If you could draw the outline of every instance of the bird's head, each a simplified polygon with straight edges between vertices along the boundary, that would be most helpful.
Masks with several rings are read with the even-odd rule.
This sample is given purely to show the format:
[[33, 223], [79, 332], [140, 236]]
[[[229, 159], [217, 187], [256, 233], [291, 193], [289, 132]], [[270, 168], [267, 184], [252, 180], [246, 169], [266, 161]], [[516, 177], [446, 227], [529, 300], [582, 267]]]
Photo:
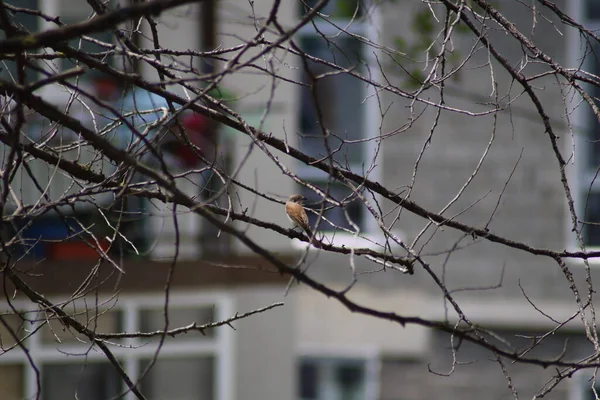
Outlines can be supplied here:
[[288, 201], [296, 203], [301, 204], [307, 199], [301, 195], [297, 194], [295, 194], [290, 196], [289, 195]]

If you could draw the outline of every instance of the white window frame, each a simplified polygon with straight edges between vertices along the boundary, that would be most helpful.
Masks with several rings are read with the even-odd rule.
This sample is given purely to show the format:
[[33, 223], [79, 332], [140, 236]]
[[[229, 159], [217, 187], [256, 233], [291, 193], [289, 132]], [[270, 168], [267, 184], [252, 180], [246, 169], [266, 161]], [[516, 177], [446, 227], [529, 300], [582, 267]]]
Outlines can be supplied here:
[[[568, 169], [567, 174], [570, 183], [576, 211], [579, 218], [583, 220], [586, 198], [584, 194], [590, 187], [593, 175], [587, 165], [585, 153], [586, 140], [585, 131], [588, 127], [587, 122], [587, 105], [580, 96], [573, 95], [571, 101], [568, 105], [573, 130], [575, 150], [573, 168]], [[596, 0], [573, 0], [568, 2], [566, 8], [567, 14], [575, 20], [580, 22], [590, 29], [600, 29], [600, 19], [593, 21], [586, 18], [585, 12], [586, 2]], [[584, 49], [581, 48], [581, 40], [576, 29], [567, 29], [566, 53], [567, 58], [572, 65], [568, 66], [575, 68], [579, 66]], [[572, 222], [568, 205], [565, 205], [565, 234], [567, 238], [567, 247], [572, 250], [579, 250], [577, 237], [572, 231]], [[573, 140], [565, 140], [565, 154], [573, 153]], [[600, 182], [598, 178], [592, 187], [592, 191], [600, 193]], [[586, 245], [586, 250], [600, 250], [600, 246], [590, 246]], [[600, 264], [600, 259], [589, 259], [589, 263]]]
[[[373, 42], [377, 41], [379, 31], [377, 27], [381, 26], [381, 17], [379, 8], [376, 2], [366, 0], [361, 3], [368, 11], [370, 23], [362, 22], [353, 22], [349, 27], [346, 19], [331, 19], [335, 24], [345, 28], [348, 32], [362, 36]], [[373, 95], [375, 90], [370, 86], [365, 89], [364, 95], [367, 100], [362, 108], [364, 114], [362, 132], [366, 133], [363, 138], [374, 138], [378, 135], [378, 131], [381, 121], [378, 104]], [[376, 63], [376, 48], [367, 47], [368, 51], [363, 52], [362, 57], [366, 61], [372, 81], [378, 82], [382, 75]], [[312, 180], [320, 180], [322, 172], [303, 164], [298, 164], [297, 174], [301, 179]], [[361, 236], [367, 236], [380, 230], [375, 218], [369, 218], [368, 211], [365, 211], [364, 221], [361, 221]], [[371, 157], [375, 155], [377, 143], [374, 139], [364, 142], [363, 151], [363, 160], [367, 166]], [[328, 36], [338, 34], [340, 30], [327, 22], [316, 18], [314, 22], [321, 32]], [[357, 241], [353, 234], [338, 230], [336, 234], [335, 244], [355, 244]], [[311, 23], [305, 25], [298, 31], [297, 36], [318, 36]], [[381, 159], [369, 175], [370, 180], [380, 182], [382, 177]], [[372, 246], [369, 241], [359, 240], [363, 245]], [[379, 157], [383, 157], [380, 152]]]
[[[160, 350], [160, 358], [178, 359], [206, 355], [213, 355], [215, 362], [215, 400], [233, 400], [235, 392], [234, 340], [233, 331], [229, 326], [214, 329], [214, 337], [201, 340], [194, 338], [180, 342], [165, 342]], [[80, 364], [92, 362], [108, 362], [105, 355], [97, 349], [88, 352], [89, 344], [60, 345], [60, 353], [54, 344], [43, 344], [40, 330], [24, 341], [35, 364], [42, 374], [41, 364], [48, 362]], [[120, 295], [116, 300], [107, 298], [97, 300], [99, 305], [103, 303], [113, 311], [121, 311], [124, 332], [140, 332], [139, 310], [153, 308], [163, 309], [165, 300], [162, 294]], [[215, 308], [215, 322], [225, 320], [235, 314], [233, 297], [222, 292], [206, 292], [202, 294], [179, 292], [172, 292], [169, 299], [170, 309], [210, 306]], [[158, 341], [150, 342], [138, 339], [128, 338], [123, 341], [122, 345], [109, 347], [114, 356], [119, 360], [128, 376], [135, 382], [139, 374], [139, 362], [154, 356], [158, 345]], [[0, 357], [0, 365], [23, 364], [23, 389], [25, 398], [35, 398], [37, 391], [36, 374], [22, 350], [16, 347]], [[18, 310], [36, 310], [36, 305], [25, 300], [17, 300], [10, 303]], [[0, 309], [4, 312], [12, 312], [7, 302], [0, 302]], [[124, 396], [124, 400], [135, 400], [135, 395], [130, 392]], [[81, 354], [86, 352], [85, 356], [79, 357], [68, 356], [64, 353]], [[56, 304], [65, 299], [56, 298], [51, 300]], [[27, 327], [27, 332], [36, 329], [37, 325]], [[126, 385], [122, 382], [121, 388], [126, 390]], [[178, 328], [173, 326], [168, 329]]]
[[[342, 360], [363, 360], [365, 364], [366, 386], [366, 399], [375, 399], [379, 398], [380, 389], [381, 357], [379, 350], [373, 346], [341, 346], [337, 347], [329, 345], [307, 344], [300, 345], [296, 353], [296, 360], [307, 359], [313, 359], [328, 360], [332, 362]], [[299, 363], [297, 363], [295, 374], [298, 374]]]

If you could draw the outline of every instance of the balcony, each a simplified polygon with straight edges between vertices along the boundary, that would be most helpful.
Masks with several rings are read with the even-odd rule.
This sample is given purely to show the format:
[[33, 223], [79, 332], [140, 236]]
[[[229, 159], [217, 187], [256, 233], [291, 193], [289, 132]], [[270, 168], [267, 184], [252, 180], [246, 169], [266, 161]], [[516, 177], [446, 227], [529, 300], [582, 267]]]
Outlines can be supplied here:
[[[120, 189], [116, 191], [114, 181], [133, 187], [156, 191], [158, 186], [149, 178], [107, 158], [76, 133], [33, 114], [27, 114], [20, 141], [50, 150], [60, 158], [77, 163], [84, 168], [102, 175], [112, 188], [106, 190], [106, 185], [79, 180], [41, 160], [28, 158], [16, 170], [10, 185], [10, 194], [5, 208], [1, 235], [9, 243], [13, 256], [35, 260], [98, 259], [103, 253], [120, 258], [135, 258], [170, 261], [176, 256], [180, 260], [193, 260], [227, 251], [229, 244], [226, 235], [217, 236], [217, 231], [189, 209], [173, 206], [158, 200], [126, 195]], [[94, 92], [118, 111], [117, 115], [104, 107], [90, 108], [91, 102], [70, 101], [70, 95], [63, 88], [55, 87], [41, 94], [45, 99], [78, 120], [118, 149], [127, 151], [131, 157], [163, 174], [170, 174], [179, 190], [198, 201], [219, 202], [213, 198], [221, 183], [207, 165], [207, 160], [216, 161], [220, 168], [226, 168], [228, 161], [218, 142], [218, 126], [199, 115], [188, 112], [172, 115], [164, 98], [136, 89], [124, 95], [116, 89], [111, 93], [103, 82], [83, 89]], [[8, 146], [0, 145], [3, 163], [7, 162], [10, 151]]]

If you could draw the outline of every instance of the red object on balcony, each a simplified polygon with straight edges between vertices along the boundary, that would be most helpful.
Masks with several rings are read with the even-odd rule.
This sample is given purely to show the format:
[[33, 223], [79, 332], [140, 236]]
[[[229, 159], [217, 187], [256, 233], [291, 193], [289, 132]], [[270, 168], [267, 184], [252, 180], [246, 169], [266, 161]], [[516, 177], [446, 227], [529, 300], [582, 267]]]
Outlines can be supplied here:
[[[52, 260], [67, 260], [98, 259], [99, 256], [96, 248], [92, 247], [85, 242], [81, 241], [66, 241], [62, 242], [52, 242], [46, 244], [46, 258]], [[106, 252], [109, 247], [109, 243], [106, 241], [99, 241], [100, 248]]]
[[[182, 124], [185, 129], [191, 143], [200, 148], [202, 155], [208, 157], [207, 150], [210, 145], [209, 139], [210, 133], [208, 130], [210, 125], [205, 117], [196, 113], [184, 116]], [[187, 146], [184, 145], [179, 148], [178, 155], [184, 164], [184, 165], [191, 168], [198, 164], [199, 160], [194, 151]]]

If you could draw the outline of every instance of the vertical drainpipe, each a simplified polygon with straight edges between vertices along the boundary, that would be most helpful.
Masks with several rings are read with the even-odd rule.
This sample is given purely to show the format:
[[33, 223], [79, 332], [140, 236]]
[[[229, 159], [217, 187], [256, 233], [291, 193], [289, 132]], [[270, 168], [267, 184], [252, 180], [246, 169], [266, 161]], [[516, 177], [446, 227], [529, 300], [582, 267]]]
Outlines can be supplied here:
[[[206, 0], [201, 3], [201, 24], [200, 35], [201, 51], [208, 51], [216, 49], [216, 30], [217, 24], [216, 17], [217, 19], [216, 10], [216, 0]], [[215, 69], [213, 60], [204, 60], [202, 64], [202, 71], [205, 73], [212, 73]]]
[[[217, 46], [217, 29], [218, 25], [217, 6], [217, 0], [205, 0], [200, 3], [201, 7], [200, 26], [200, 37], [201, 51], [209, 51], [214, 50]], [[222, 254], [228, 252], [231, 248], [231, 241], [229, 235], [221, 235], [217, 243], [200, 239], [202, 244], [208, 244], [208, 247], [215, 246], [211, 248], [202, 249], [202, 253], [208, 255], [211, 253]], [[207, 74], [214, 73], [217, 69], [216, 61], [212, 59], [206, 59], [202, 61], [201, 69], [202, 73]], [[211, 226], [202, 229], [201, 235], [211, 235], [216, 236], [219, 230]], [[230, 153], [225, 152], [224, 163], [225, 170], [229, 170], [232, 158]], [[217, 179], [211, 179], [210, 186], [210, 191], [215, 191], [219, 190], [219, 183]], [[217, 144], [224, 144], [224, 140], [218, 140]]]

